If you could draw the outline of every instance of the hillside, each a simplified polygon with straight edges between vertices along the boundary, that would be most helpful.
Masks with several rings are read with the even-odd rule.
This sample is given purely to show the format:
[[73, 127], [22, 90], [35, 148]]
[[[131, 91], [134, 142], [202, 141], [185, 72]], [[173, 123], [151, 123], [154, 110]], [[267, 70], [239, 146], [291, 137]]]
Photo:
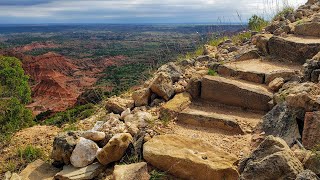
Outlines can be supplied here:
[[[311, 0], [294, 11], [288, 10], [279, 13], [261, 32], [247, 31], [231, 37], [221, 37], [200, 48], [202, 55], [188, 56], [163, 65], [146, 82], [130, 91], [108, 98], [96, 106], [96, 112], [85, 120], [64, 122], [61, 129], [51, 126], [36, 126], [19, 131], [12, 140], [11, 144], [0, 151], [3, 155], [0, 159], [5, 164], [12, 159], [16, 160], [18, 155], [12, 152], [13, 148], [20, 147], [24, 153], [19, 153], [23, 161], [31, 162], [24, 170], [12, 174], [7, 167], [5, 177], [28, 179], [66, 179], [137, 180], [159, 179], [222, 180], [282, 180], [286, 179], [305, 180], [317, 180], [320, 176], [320, 86], [320, 1]], [[67, 64], [62, 67], [64, 72], [75, 71], [78, 67]], [[62, 92], [68, 93], [71, 91], [62, 91], [64, 86], [50, 82]], [[27, 153], [28, 148], [42, 153]], [[19, 167], [24, 167], [23, 162], [19, 162]]]

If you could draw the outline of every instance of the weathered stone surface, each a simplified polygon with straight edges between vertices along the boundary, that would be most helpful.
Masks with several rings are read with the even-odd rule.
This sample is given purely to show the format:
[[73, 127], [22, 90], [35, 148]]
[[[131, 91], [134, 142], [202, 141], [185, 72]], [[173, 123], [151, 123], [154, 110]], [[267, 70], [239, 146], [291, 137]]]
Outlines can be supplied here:
[[151, 91], [153, 92], [167, 101], [174, 95], [174, 90], [173, 83], [171, 79], [167, 74], [161, 73], [160, 73], [153, 81], [150, 87]]
[[55, 137], [53, 144], [53, 148], [51, 156], [54, 161], [54, 165], [59, 167], [65, 164], [70, 164], [70, 159], [72, 152], [74, 149], [80, 138], [80, 133], [76, 132], [64, 132]]
[[315, 174], [320, 175], [320, 151], [318, 151], [314, 153], [305, 160], [304, 164], [305, 168], [310, 170], [315, 173]]
[[191, 78], [188, 84], [186, 89], [188, 93], [193, 97], [191, 98], [199, 98], [201, 94], [201, 84], [202, 78], [198, 77], [195, 77]]
[[203, 55], [209, 55], [213, 53], [216, 53], [217, 51], [217, 47], [215, 46], [208, 45], [204, 45], [204, 50]]
[[111, 97], [113, 98], [109, 98], [106, 103], [106, 109], [109, 111], [113, 112], [117, 114], [120, 114], [128, 108], [130, 108], [130, 109], [134, 107], [134, 100], [130, 99], [125, 99], [118, 97]]
[[121, 121], [120, 120], [120, 115], [112, 114], [113, 113], [109, 114], [108, 114], [106, 118], [106, 122], [100, 121], [98, 121], [92, 130], [104, 132], [106, 135], [105, 139], [99, 142], [99, 146], [101, 147], [105, 146], [112, 137], [116, 134], [120, 133], [124, 133], [128, 132], [128, 129], [125, 123]]
[[298, 35], [311, 36], [313, 36], [320, 37], [320, 30], [319, 32], [320, 26], [320, 22], [306, 22], [308, 23], [304, 23], [296, 25], [295, 28], [294, 33]]
[[128, 133], [120, 133], [122, 134], [117, 134], [113, 137], [110, 140], [107, 145], [104, 146], [97, 154], [97, 158], [101, 164], [106, 165], [110, 164], [109, 163], [117, 161], [121, 159], [129, 145], [132, 141], [133, 140], [132, 136]]
[[311, 39], [292, 36], [285, 38], [277, 36], [273, 36], [269, 41], [268, 44], [269, 50], [271, 55], [283, 58], [294, 62], [298, 62], [302, 64], [304, 64], [308, 58], [309, 59], [310, 59], [320, 51], [320, 39]]
[[106, 133], [102, 132], [90, 130], [91, 131], [87, 131], [83, 132], [82, 137], [93, 141], [99, 141], [104, 139], [106, 135], [104, 134]]
[[249, 50], [239, 55], [236, 59], [239, 61], [247, 60], [252, 59], [259, 59], [260, 57], [260, 55], [257, 49], [255, 49], [251, 50], [253, 49]]
[[96, 143], [92, 141], [81, 137], [79, 142], [77, 144], [71, 155], [70, 160], [71, 164], [75, 167], [84, 167], [92, 163], [94, 160], [96, 156], [97, 152], [99, 148], [97, 144]]
[[268, 84], [272, 81], [277, 78], [282, 78], [286, 81], [292, 80], [294, 78], [298, 76], [299, 76], [299, 72], [298, 72], [294, 70], [276, 70], [278, 71], [269, 72], [271, 73], [266, 73], [265, 78], [265, 83]]
[[320, 91], [319, 84], [309, 83], [311, 82], [301, 83], [294, 82], [292, 83], [288, 83], [284, 85], [282, 89], [280, 89], [280, 91], [274, 95], [274, 99], [276, 103], [280, 103], [281, 102], [286, 101], [288, 106], [294, 108], [302, 108], [307, 111], [313, 111], [318, 110], [320, 106], [319, 101]]
[[196, 59], [196, 61], [200, 62], [209, 61], [210, 59], [209, 55], [205, 55], [201, 56], [198, 56]]
[[171, 77], [172, 82], [176, 82], [179, 81], [179, 80], [183, 73], [181, 72], [183, 72], [179, 66], [175, 65], [175, 63], [171, 62], [169, 63], [168, 63], [162, 66], [158, 69], [157, 73], [163, 73], [169, 75], [170, 79]]
[[205, 76], [202, 81], [201, 96], [202, 99], [207, 100], [213, 102], [217, 102], [222, 103], [227, 105], [236, 106], [257, 110], [268, 111], [269, 107], [268, 103], [272, 98], [272, 93], [267, 90], [264, 86], [255, 85], [234, 80], [224, 78], [215, 76]]
[[300, 133], [299, 132], [299, 128], [297, 123], [297, 119], [302, 118], [299, 120], [303, 121], [304, 111], [299, 111], [288, 108], [286, 104], [285, 103], [281, 103], [279, 104], [278, 104], [269, 112], [263, 117], [262, 129], [267, 135], [271, 135], [283, 138], [286, 142], [286, 143], [290, 145], [294, 143], [296, 139], [300, 139], [301, 137]]
[[305, 114], [304, 125], [303, 133], [302, 138], [302, 142], [305, 147], [306, 148], [311, 149], [320, 144], [320, 111], [316, 111], [318, 112], [308, 112]]
[[148, 125], [147, 123], [153, 120], [153, 116], [149, 112], [139, 111], [134, 114], [131, 114], [125, 117], [124, 121], [127, 125], [132, 126], [134, 126], [138, 128], [144, 128]]
[[268, 54], [269, 54], [268, 42], [269, 40], [272, 36], [273, 35], [265, 34], [260, 34], [256, 36], [252, 39], [254, 39], [253, 42], [259, 50], [263, 53], [267, 55]]
[[126, 165], [116, 165], [113, 174], [114, 180], [148, 180], [150, 179], [150, 175], [148, 173], [147, 167], [147, 163], [143, 162], [139, 163], [138, 163]]
[[69, 165], [70, 166], [64, 166], [62, 171], [61, 171], [54, 176], [56, 180], [87, 180], [92, 179], [99, 175], [102, 171], [103, 172], [106, 167], [97, 162], [94, 163], [86, 167], [81, 168], [77, 168]]
[[134, 92], [132, 96], [133, 100], [134, 98], [135, 106], [139, 107], [140, 106], [144, 106], [148, 105], [150, 100], [151, 94], [151, 92], [149, 88], [145, 88]]
[[236, 157], [218, 148], [196, 139], [181, 137], [183, 136], [171, 135], [160, 135], [162, 136], [157, 136], [145, 143], [143, 149], [143, 156], [146, 161], [159, 169], [170, 173], [173, 175], [181, 178], [190, 179], [206, 180], [213, 179], [222, 179], [231, 180], [237, 179], [239, 175], [235, 167], [237, 161]]
[[45, 162], [39, 159], [31, 163], [19, 174], [23, 180], [35, 180], [39, 179], [44, 180], [52, 180], [55, 174], [59, 172], [60, 170]]
[[307, 170], [309, 169], [303, 171], [299, 174], [298, 174], [297, 178], [294, 180], [320, 180], [320, 179], [315, 173], [310, 170]]
[[241, 174], [240, 179], [243, 180], [252, 179], [256, 180], [281, 179], [295, 179], [298, 174], [304, 170], [302, 163], [296, 158], [295, 158], [294, 154], [290, 149], [284, 140], [272, 136], [268, 136], [259, 146], [256, 150], [253, 151], [251, 155], [248, 158], [241, 160], [239, 169]]
[[191, 104], [191, 96], [189, 93], [185, 92], [186, 93], [181, 93], [174, 96], [174, 98], [169, 101], [162, 106], [160, 114], [163, 115], [175, 115], [179, 112], [186, 108], [187, 106]]
[[131, 111], [128, 107], [126, 110], [121, 113], [120, 118], [122, 120], [124, 120], [126, 116], [130, 115], [131, 113]]
[[16, 173], [13, 173], [10, 178], [10, 180], [25, 180], [20, 177], [22, 176], [20, 176]]
[[285, 82], [283, 78], [277, 78], [275, 79], [268, 84], [268, 86], [271, 90], [276, 92], [277, 91], [283, 86], [284, 82]]

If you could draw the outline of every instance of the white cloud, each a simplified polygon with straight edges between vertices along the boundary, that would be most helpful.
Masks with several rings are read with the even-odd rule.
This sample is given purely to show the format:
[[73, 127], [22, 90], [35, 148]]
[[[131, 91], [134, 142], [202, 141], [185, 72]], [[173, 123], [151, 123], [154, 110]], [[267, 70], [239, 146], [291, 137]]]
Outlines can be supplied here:
[[[7, 24], [12, 18], [17, 22], [21, 21], [26, 22], [64, 22], [65, 19], [69, 22], [84, 22], [88, 21], [95, 22], [108, 22], [113, 19], [121, 19], [121, 23], [127, 20], [139, 22], [150, 21], [155, 18], [158, 22], [214, 22], [220, 19], [232, 22], [239, 21], [237, 14], [242, 16], [243, 21], [247, 20], [252, 14], [258, 14], [267, 17], [275, 11], [281, 5], [280, 0], [192, 0], [163, 0], [159, 1], [149, 0], [66, 0], [30, 0], [28, 5], [25, 0], [13, 0], [10, 5], [0, 4], [0, 20], [5, 21]], [[291, 0], [290, 3], [295, 6], [305, 3], [306, 0]]]

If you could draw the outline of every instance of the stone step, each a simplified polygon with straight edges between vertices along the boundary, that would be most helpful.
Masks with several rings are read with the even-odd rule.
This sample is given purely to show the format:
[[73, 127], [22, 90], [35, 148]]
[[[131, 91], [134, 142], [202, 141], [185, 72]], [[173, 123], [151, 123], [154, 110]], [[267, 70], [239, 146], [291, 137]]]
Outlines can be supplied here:
[[311, 36], [320, 37], [320, 22], [307, 22], [305, 23], [299, 24], [295, 26], [294, 33], [298, 35], [309, 36]]
[[177, 122], [190, 125], [210, 128], [215, 129], [220, 133], [232, 135], [243, 134], [252, 132], [257, 125], [261, 120], [264, 113], [262, 112], [257, 112], [245, 111], [240, 108], [228, 106], [216, 103], [215, 104], [211, 104], [207, 102], [203, 101], [194, 101], [190, 106], [179, 113], [177, 117]]
[[268, 43], [269, 53], [273, 56], [275, 56], [281, 58], [286, 59], [292, 62], [296, 62], [301, 64], [305, 64], [306, 60], [311, 58], [315, 55], [320, 51], [320, 38], [318, 37], [306, 36], [290, 35], [287, 37], [283, 37], [275, 36], [271, 37]]
[[263, 84], [267, 84], [277, 77], [281, 77], [288, 81], [292, 77], [298, 73], [301, 66], [297, 65], [280, 62], [267, 60], [268, 59], [248, 59], [250, 60], [237, 61], [226, 63], [218, 66], [217, 71], [219, 75], [230, 77], [234, 77], [238, 79], [242, 79], [251, 82]]
[[201, 99], [209, 101], [215, 103], [213, 102], [221, 103], [227, 105], [241, 107], [251, 109], [253, 110], [266, 111], [270, 110], [269, 102], [272, 100], [273, 94], [269, 91], [265, 85], [256, 84], [239, 80], [228, 79], [223, 77], [215, 76], [210, 76], [208, 75], [203, 77], [202, 81], [201, 94]]

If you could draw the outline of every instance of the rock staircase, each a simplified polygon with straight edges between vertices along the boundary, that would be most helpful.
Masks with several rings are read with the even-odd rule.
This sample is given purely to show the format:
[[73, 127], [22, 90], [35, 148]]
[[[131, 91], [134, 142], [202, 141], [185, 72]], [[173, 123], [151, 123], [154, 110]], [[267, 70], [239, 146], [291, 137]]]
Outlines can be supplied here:
[[[273, 92], [268, 88], [268, 84], [276, 78], [280, 77], [287, 81], [295, 77], [300, 74], [300, 70], [307, 59], [311, 58], [320, 51], [320, 37], [313, 36], [307, 31], [305, 35], [301, 30], [299, 35], [289, 35], [286, 37], [272, 36], [267, 44], [268, 49], [270, 56], [230, 62], [218, 65], [215, 69], [217, 73], [216, 77], [207, 75], [202, 78], [200, 97], [194, 98], [192, 103], [186, 108], [177, 114], [177, 118], [175, 132], [176, 134], [185, 135], [205, 140], [213, 145], [221, 147], [228, 152], [241, 156], [249, 152], [250, 144], [257, 134], [257, 125], [262, 121], [262, 117], [273, 107]], [[307, 24], [306, 27], [299, 25], [302, 29], [312, 25]]]

